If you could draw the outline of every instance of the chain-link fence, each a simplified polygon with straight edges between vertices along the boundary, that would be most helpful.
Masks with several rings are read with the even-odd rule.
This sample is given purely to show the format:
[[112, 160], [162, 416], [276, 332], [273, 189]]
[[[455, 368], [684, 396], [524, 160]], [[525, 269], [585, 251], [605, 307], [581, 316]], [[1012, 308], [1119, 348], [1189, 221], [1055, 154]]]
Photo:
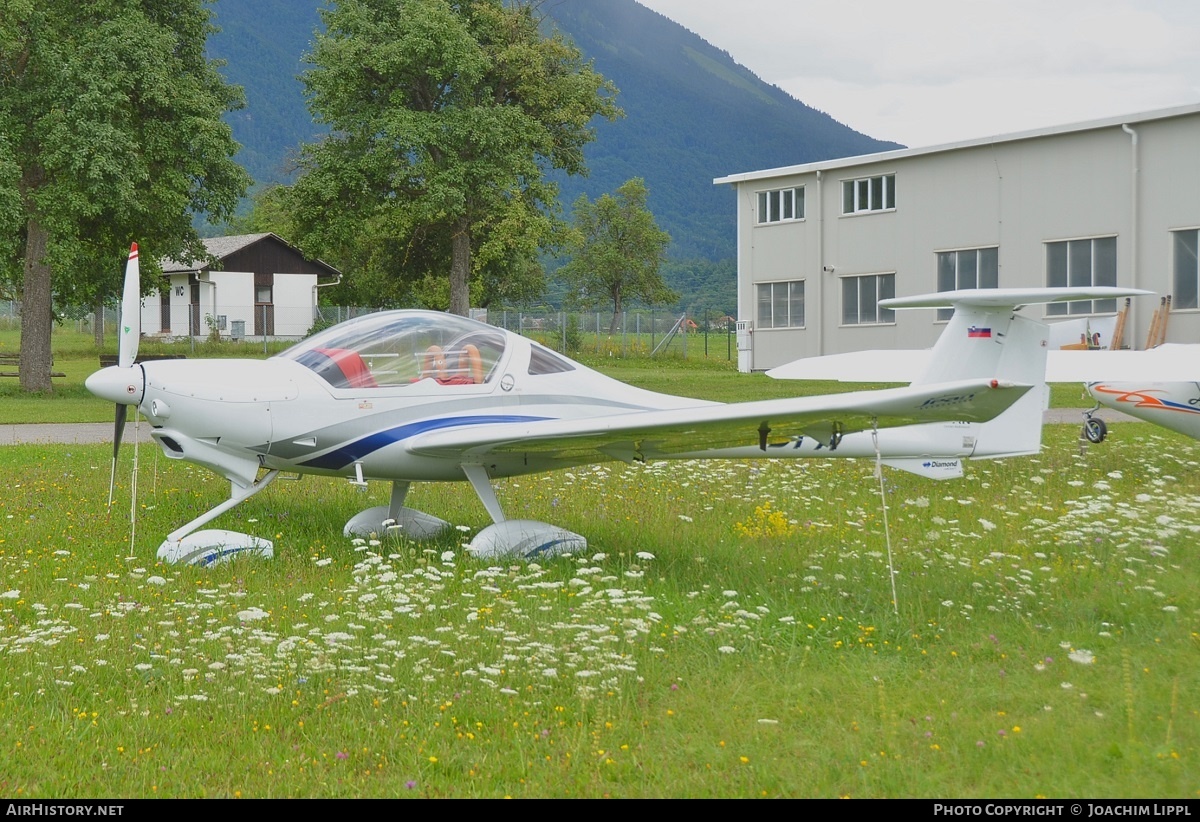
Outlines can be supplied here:
[[[571, 355], [590, 354], [607, 357], [654, 356], [736, 359], [736, 318], [713, 311], [701, 310], [687, 313], [665, 309], [641, 309], [622, 312], [614, 319], [612, 312], [572, 312], [550, 309], [493, 308], [472, 310], [472, 318], [527, 336], [555, 350]], [[142, 308], [143, 335], [174, 341], [224, 340], [266, 345], [268, 341], [294, 340], [343, 321], [380, 310], [368, 307], [259, 305], [251, 306], [202, 306], [178, 304]], [[59, 315], [61, 325], [83, 334], [94, 333], [95, 311], [69, 308]], [[0, 331], [20, 328], [20, 302], [0, 300]], [[116, 306], [105, 306], [102, 320], [107, 334], [114, 334], [120, 319]]]
[[476, 318], [535, 339], [547, 346], [570, 355], [587, 354], [616, 357], [637, 356], [661, 356], [736, 359], [736, 320], [726, 315], [703, 311], [685, 313], [665, 309], [625, 311], [614, 317], [611, 312], [528, 311], [519, 309], [490, 308], [475, 313]]
[[[492, 308], [471, 310], [472, 318], [531, 338], [553, 349], [570, 355], [587, 354], [615, 357], [638, 356], [657, 356], [721, 358], [732, 361], [736, 359], [736, 318], [713, 311], [677, 312], [666, 309], [649, 309], [621, 312], [614, 323], [612, 312], [572, 312], [550, 309]], [[362, 307], [322, 306], [317, 309], [318, 325], [323, 327], [378, 310]]]
[[20, 328], [20, 303], [9, 300], [0, 301], [0, 330], [16, 330]]

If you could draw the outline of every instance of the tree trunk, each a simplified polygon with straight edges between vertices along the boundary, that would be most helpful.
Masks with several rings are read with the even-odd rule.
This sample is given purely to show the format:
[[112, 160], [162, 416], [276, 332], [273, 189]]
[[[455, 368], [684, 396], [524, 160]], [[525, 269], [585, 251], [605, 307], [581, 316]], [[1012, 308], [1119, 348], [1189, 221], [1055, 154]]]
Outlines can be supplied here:
[[93, 324], [94, 342], [97, 348], [100, 349], [104, 346], [104, 335], [105, 331], [104, 322], [104, 315], [105, 307], [103, 298], [97, 297], [94, 309], [94, 320]]
[[613, 295], [613, 314], [608, 333], [610, 337], [616, 334], [619, 320], [622, 310], [622, 301], [621, 294], [618, 292]]
[[27, 392], [48, 392], [53, 390], [51, 378], [51, 338], [53, 323], [51, 272], [45, 261], [48, 232], [34, 216], [27, 224], [27, 240], [24, 254], [19, 366], [21, 389]]
[[470, 306], [469, 279], [471, 260], [471, 244], [469, 220], [465, 216], [458, 221], [452, 239], [452, 255], [450, 275], [450, 312], [462, 316], [468, 316]]

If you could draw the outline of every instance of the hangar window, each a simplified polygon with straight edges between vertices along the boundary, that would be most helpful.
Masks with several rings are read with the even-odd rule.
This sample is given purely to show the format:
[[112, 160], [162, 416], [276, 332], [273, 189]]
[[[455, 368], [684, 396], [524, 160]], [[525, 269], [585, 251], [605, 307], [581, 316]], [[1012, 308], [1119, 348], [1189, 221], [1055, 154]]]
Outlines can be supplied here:
[[896, 209], [895, 174], [850, 180], [844, 180], [842, 184], [843, 192], [843, 214], [855, 214]]
[[1191, 309], [1200, 308], [1200, 262], [1198, 262], [1198, 251], [1200, 251], [1200, 229], [1191, 229], [1172, 232], [1174, 265], [1172, 307], [1178, 309]]
[[[1110, 236], [1052, 242], [1046, 243], [1047, 287], [1064, 287], [1117, 286], [1116, 237]], [[1046, 313], [1051, 316], [1072, 314], [1116, 313], [1116, 299], [1064, 303], [1051, 303], [1046, 306]]]
[[[998, 247], [985, 248], [938, 252], [936, 256], [937, 260], [937, 288], [938, 292], [965, 289], [984, 288], [998, 288]], [[937, 320], [948, 321], [953, 313], [953, 309], [938, 309]]]
[[842, 325], [880, 324], [895, 323], [895, 311], [879, 307], [878, 302], [895, 296], [895, 273], [846, 277], [842, 278]]
[[761, 329], [782, 328], [798, 328], [804, 326], [805, 294], [804, 281], [761, 283], [757, 285], [757, 327]]
[[805, 191], [804, 187], [791, 188], [757, 192], [757, 223], [762, 224], [805, 219]]

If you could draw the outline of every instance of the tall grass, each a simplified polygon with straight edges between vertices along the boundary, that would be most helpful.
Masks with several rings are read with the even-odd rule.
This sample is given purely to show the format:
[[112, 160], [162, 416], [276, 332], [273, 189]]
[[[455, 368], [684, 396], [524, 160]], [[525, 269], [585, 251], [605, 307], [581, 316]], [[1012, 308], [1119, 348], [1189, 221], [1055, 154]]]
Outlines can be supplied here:
[[[590, 537], [588, 553], [537, 564], [484, 562], [465, 556], [460, 545], [488, 519], [466, 485], [418, 485], [408, 502], [461, 528], [437, 544], [344, 540], [340, 525], [356, 511], [387, 500], [383, 483], [363, 493], [336, 479], [279, 483], [213, 523], [275, 538], [275, 560], [237, 562], [206, 570], [157, 564], [154, 549], [166, 532], [225, 498], [227, 482], [141, 449], [137, 530], [131, 552], [125, 448], [121, 505], [106, 513], [107, 447], [33, 446], [0, 449], [0, 705], [3, 791], [21, 797], [675, 796], [702, 797], [1195, 797], [1200, 794], [1200, 605], [1195, 547], [1200, 524], [1198, 446], [1191, 441], [1139, 422], [1115, 427], [1109, 442], [1080, 451], [1075, 426], [1050, 428], [1040, 458], [970, 464], [964, 480], [935, 484], [885, 469], [888, 535], [870, 462], [831, 460], [615, 464], [510, 480], [497, 487], [508, 514], [559, 523]], [[885, 537], [894, 547], [896, 598], [892, 600]]]

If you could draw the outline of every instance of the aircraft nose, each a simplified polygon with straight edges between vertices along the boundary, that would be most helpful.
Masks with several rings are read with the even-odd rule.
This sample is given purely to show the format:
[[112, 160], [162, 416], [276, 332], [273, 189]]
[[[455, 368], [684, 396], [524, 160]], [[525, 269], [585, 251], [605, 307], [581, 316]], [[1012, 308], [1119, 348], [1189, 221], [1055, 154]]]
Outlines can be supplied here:
[[97, 397], [121, 405], [139, 405], [144, 394], [145, 385], [144, 372], [139, 365], [126, 368], [111, 366], [100, 370], [90, 375], [85, 381], [86, 388]]

